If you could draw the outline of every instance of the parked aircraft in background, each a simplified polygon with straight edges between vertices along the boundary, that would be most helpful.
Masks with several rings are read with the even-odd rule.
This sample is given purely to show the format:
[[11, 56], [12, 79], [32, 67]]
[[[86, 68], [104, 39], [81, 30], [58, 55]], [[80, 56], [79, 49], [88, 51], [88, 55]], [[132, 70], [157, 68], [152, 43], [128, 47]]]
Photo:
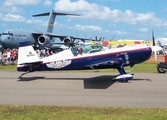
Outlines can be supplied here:
[[120, 75], [116, 76], [113, 80], [117, 80], [123, 82], [127, 82], [127, 81], [132, 79], [133, 77], [133, 73], [126, 73], [124, 69], [124, 67], [128, 66], [132, 67], [136, 64], [141, 63], [149, 59], [152, 54], [152, 51], [158, 51], [163, 48], [156, 46], [140, 46], [128, 47], [116, 48], [105, 50], [101, 50], [101, 48], [92, 49], [92, 47], [90, 47], [82, 45], [74, 45], [74, 43], [69, 43], [70, 46], [69, 49], [62, 51], [44, 58], [40, 59], [37, 55], [30, 43], [31, 42], [21, 42], [19, 45], [18, 57], [17, 70], [21, 72], [26, 72], [21, 75], [21, 77], [25, 74], [29, 72], [39, 71], [58, 70], [74, 70], [93, 69], [114, 68], [118, 70], [120, 74]]
[[156, 44], [162, 47], [163, 48], [167, 48], [167, 38], [158, 38]]
[[[99, 38], [98, 40], [96, 35], [95, 39], [90, 38], [90, 42], [86, 42], [85, 44], [91, 44], [89, 45], [98, 44], [108, 47], [106, 46], [110, 47], [108, 48], [123, 46], [137, 46], [135, 45], [140, 46], [149, 46], [153, 45], [153, 42], [151, 41], [138, 40], [128, 39], [121, 39], [113, 41], [112, 39], [108, 40], [103, 40], [105, 39], [101, 37], [100, 40]], [[82, 41], [81, 44], [83, 44]]]
[[44, 16], [49, 16], [48, 24], [45, 32], [35, 32], [19, 29], [15, 29], [7, 30], [3, 33], [2, 33], [0, 37], [0, 41], [1, 45], [5, 48], [18, 48], [19, 43], [22, 42], [26, 41], [30, 41], [31, 44], [39, 46], [50, 47], [52, 46], [55, 39], [56, 38], [60, 38], [61, 41], [67, 42], [71, 40], [72, 39], [83, 39], [85, 38], [70, 37], [72, 36], [60, 35], [52, 34], [54, 26], [55, 17], [58, 15], [64, 15], [62, 16], [68, 15], [79, 16], [78, 14], [60, 13], [56, 12], [53, 10], [50, 11], [50, 12], [39, 14], [33, 15], [33, 17]]

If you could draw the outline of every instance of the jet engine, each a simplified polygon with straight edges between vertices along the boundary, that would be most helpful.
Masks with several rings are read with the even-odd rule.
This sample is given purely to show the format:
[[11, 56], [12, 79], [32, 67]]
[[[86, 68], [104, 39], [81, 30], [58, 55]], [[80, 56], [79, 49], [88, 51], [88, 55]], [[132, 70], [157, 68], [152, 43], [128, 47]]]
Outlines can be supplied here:
[[41, 35], [40, 37], [39, 35], [38, 42], [38, 43], [42, 45], [47, 44], [50, 42], [50, 38], [49, 37], [45, 35]]
[[65, 37], [63, 40], [64, 44], [68, 44], [72, 42], [70, 37]]

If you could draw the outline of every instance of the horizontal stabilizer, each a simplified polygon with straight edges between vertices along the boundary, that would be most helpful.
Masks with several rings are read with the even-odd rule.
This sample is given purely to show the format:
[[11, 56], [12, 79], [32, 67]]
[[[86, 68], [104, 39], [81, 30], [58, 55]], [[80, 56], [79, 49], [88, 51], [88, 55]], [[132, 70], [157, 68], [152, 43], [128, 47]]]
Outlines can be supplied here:
[[46, 12], [48, 13], [45, 13], [33, 15], [33, 17], [44, 16], [49, 16], [50, 12]]
[[65, 13], [56, 12], [53, 10], [50, 11], [52, 12], [48, 12], [39, 14], [33, 15], [33, 17], [44, 16], [49, 16], [51, 13], [55, 15], [63, 15], [63, 16], [67, 15], [80, 16], [79, 14], [75, 14]]
[[41, 64], [43, 62], [41, 61], [36, 61], [34, 62], [24, 63], [24, 65], [28, 65], [37, 64]]

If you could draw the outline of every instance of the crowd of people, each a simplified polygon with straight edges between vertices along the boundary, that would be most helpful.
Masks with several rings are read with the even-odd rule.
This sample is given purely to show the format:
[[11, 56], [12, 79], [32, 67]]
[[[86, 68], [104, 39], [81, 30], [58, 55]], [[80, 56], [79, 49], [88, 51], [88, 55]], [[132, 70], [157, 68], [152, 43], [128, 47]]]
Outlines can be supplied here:
[[[1, 49], [0, 52], [0, 64], [3, 65], [15, 65], [17, 63], [18, 55], [18, 50], [17, 48], [13, 49], [8, 48], [6, 49]], [[42, 49], [38, 48], [38, 49], [36, 48], [35, 50], [39, 58], [43, 58], [49, 56], [58, 52], [62, 51], [62, 49], [56, 49], [52, 50], [48, 49]]]
[[6, 48], [8, 49], [1, 49], [0, 54], [0, 64], [4, 65], [8, 64], [13, 65], [11, 64], [16, 64], [17, 63], [18, 53], [18, 49], [12, 49]]

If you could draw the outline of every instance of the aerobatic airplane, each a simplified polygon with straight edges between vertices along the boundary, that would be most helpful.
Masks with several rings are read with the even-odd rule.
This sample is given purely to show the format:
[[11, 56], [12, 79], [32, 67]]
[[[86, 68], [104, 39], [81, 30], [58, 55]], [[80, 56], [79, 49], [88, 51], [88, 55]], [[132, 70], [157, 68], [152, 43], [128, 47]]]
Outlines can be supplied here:
[[120, 74], [113, 79], [115, 80], [123, 82], [127, 82], [133, 78], [133, 73], [127, 73], [124, 69], [124, 67], [128, 66], [132, 67], [136, 64], [141, 63], [149, 59], [153, 52], [163, 49], [161, 47], [155, 46], [141, 46], [117, 48], [110, 49], [106, 50], [100, 50], [102, 49], [97, 47], [93, 49], [92, 48], [92, 47], [81, 45], [73, 45], [73, 43], [69, 44], [72, 46], [69, 49], [62, 51], [44, 58], [40, 59], [37, 55], [30, 43], [31, 42], [21, 42], [19, 45], [18, 57], [17, 70], [21, 72], [25, 72], [19, 77], [21, 77], [25, 74], [36, 71], [67, 70], [74, 70], [93, 69], [114, 68], [118, 70]]
[[79, 16], [78, 14], [74, 14], [64, 13], [54, 12], [56, 11], [52, 10], [50, 12], [39, 14], [33, 15], [33, 17], [44, 16], [49, 16], [48, 23], [47, 27], [45, 32], [36, 32], [30, 31], [19, 29], [15, 29], [7, 30], [3, 33], [0, 36], [0, 42], [3, 48], [18, 48], [18, 46], [20, 42], [29, 41], [32, 43], [30, 44], [41, 46], [50, 48], [55, 40], [55, 38], [60, 38], [63, 42], [70, 41], [72, 39], [85, 39], [83, 38], [72, 37], [64, 35], [60, 35], [52, 34], [54, 26], [55, 17], [58, 15], [68, 15]]

